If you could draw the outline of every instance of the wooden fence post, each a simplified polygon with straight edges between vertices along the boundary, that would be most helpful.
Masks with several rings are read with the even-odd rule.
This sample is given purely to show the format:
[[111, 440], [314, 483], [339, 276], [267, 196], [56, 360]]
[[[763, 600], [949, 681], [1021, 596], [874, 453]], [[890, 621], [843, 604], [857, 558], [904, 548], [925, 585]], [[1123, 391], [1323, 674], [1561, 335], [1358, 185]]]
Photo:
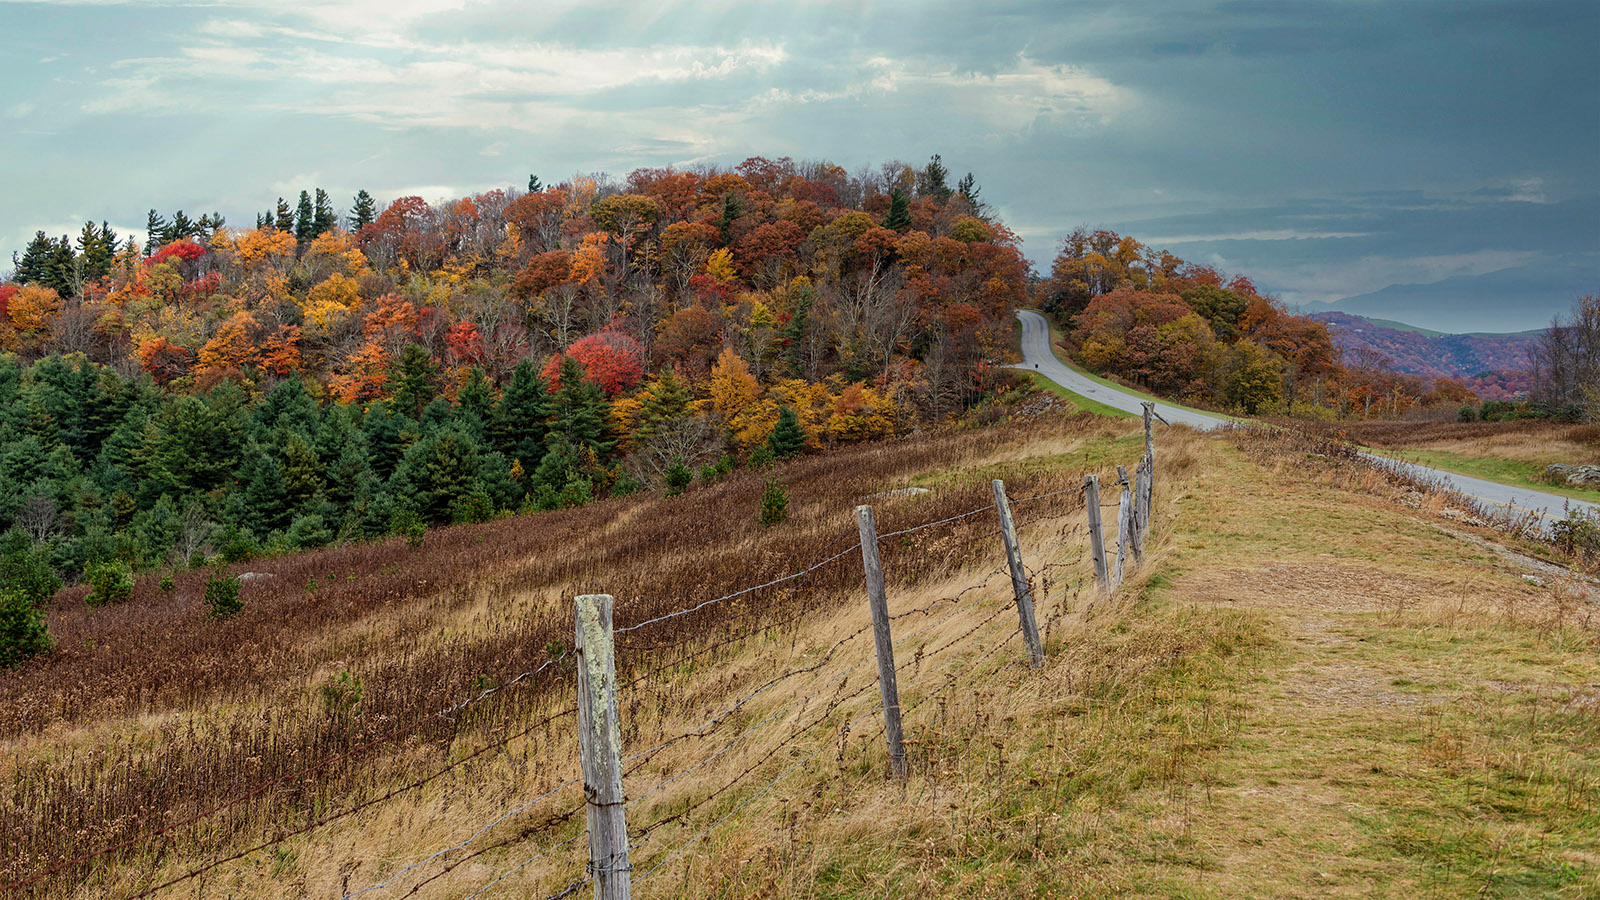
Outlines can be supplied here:
[[1153, 402], [1146, 401], [1141, 403], [1143, 414], [1143, 422], [1145, 442], [1145, 456], [1154, 462], [1153, 422], [1155, 411], [1155, 406]]
[[1044, 653], [1035, 617], [1032, 596], [1018, 542], [1014, 520], [1002, 480], [997, 479], [992, 482], [996, 508], [1001, 521], [1001, 530], [1013, 583], [1015, 603], [1018, 611], [1021, 629], [1029, 654], [1030, 663], [1033, 668], [1039, 668], [1043, 665]]
[[625, 819], [625, 803], [619, 759], [620, 729], [612, 617], [613, 598], [609, 595], [583, 595], [575, 598], [575, 653], [578, 665], [578, 735], [585, 796], [587, 801], [587, 826], [590, 854], [588, 869], [595, 884], [595, 900], [629, 900], [631, 893], [629, 845]]
[[1136, 567], [1142, 566], [1145, 539], [1148, 523], [1148, 510], [1145, 490], [1148, 479], [1149, 457], [1145, 456], [1136, 468], [1133, 492], [1133, 509], [1131, 535], [1133, 555]]
[[872, 618], [886, 735], [893, 777], [900, 781], [906, 778], [906, 762], [902, 739], [902, 729], [892, 642], [882, 566], [878, 551], [878, 543], [872, 506], [861, 505], [856, 508], [869, 604]]
[[1110, 585], [1102, 529], [1102, 522], [1099, 501], [1099, 492], [1098, 475], [1085, 475], [1085, 496], [1092, 558], [1097, 582], [1103, 591], [1110, 592]]
[[1117, 547], [1114, 576], [1112, 580], [1113, 586], [1120, 586], [1123, 580], [1133, 523], [1133, 500], [1126, 468], [1120, 464], [1117, 468], [1118, 476], [1118, 483], [1121, 488], [1119, 500]]

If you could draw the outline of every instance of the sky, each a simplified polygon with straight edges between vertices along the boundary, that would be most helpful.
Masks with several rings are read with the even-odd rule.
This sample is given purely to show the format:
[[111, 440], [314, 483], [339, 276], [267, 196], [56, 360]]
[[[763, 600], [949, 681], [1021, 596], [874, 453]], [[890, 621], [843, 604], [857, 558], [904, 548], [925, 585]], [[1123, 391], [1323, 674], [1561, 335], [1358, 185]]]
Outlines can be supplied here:
[[1535, 329], [1600, 285], [1600, 9], [1593, 0], [1292, 0], [1288, 2], [831, 2], [507, 2], [503, 0], [288, 0], [0, 2], [0, 255], [0, 272], [36, 230], [76, 235], [87, 218], [141, 235], [147, 209], [224, 212], [232, 226], [247, 226], [279, 197], [322, 186], [342, 205], [360, 188], [385, 201], [412, 193], [431, 201], [603, 170], [620, 179], [637, 167], [736, 162], [753, 155], [833, 161], [852, 171], [896, 159], [921, 167], [936, 152], [957, 176], [969, 171], [1042, 273], [1074, 227], [1109, 227], [1187, 258], [1243, 273], [1287, 303], [1310, 308], [1359, 294], [1381, 312], [1396, 285], [1435, 285], [1414, 323], [1452, 331]]

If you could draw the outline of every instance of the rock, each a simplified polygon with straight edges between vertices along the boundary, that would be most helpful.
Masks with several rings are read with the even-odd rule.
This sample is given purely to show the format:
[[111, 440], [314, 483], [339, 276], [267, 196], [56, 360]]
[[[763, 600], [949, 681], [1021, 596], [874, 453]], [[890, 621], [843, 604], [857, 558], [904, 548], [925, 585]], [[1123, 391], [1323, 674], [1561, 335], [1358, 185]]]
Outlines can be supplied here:
[[1581, 485], [1600, 485], [1600, 465], [1580, 465], [1575, 467], [1570, 467], [1571, 471], [1566, 474], [1566, 480], [1568, 484]]
[[930, 493], [930, 489], [917, 487], [908, 487], [906, 488], [894, 489], [871, 495], [866, 499], [915, 496]]
[[272, 573], [250, 572], [245, 572], [238, 575], [240, 582], [246, 582], [261, 579], [266, 579], [275, 577]]

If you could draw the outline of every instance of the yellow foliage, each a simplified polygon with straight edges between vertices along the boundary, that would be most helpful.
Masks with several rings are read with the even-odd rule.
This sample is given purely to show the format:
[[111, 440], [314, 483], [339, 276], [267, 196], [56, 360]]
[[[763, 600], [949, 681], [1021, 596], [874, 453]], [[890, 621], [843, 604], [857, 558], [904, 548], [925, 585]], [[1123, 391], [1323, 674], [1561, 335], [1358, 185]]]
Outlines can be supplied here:
[[616, 433], [626, 435], [630, 440], [643, 420], [644, 412], [643, 402], [638, 395], [621, 397], [611, 402], [610, 406]]
[[368, 274], [368, 263], [362, 251], [356, 246], [352, 235], [344, 231], [330, 230], [317, 236], [306, 249], [303, 260], [308, 269], [321, 270], [325, 268], [339, 274], [358, 277]]
[[353, 310], [362, 306], [359, 291], [359, 285], [354, 279], [341, 274], [336, 273], [312, 287], [307, 294], [305, 306], [340, 306], [347, 310]]
[[826, 423], [825, 430], [834, 439], [841, 442], [850, 442], [890, 435], [894, 430], [893, 421], [895, 406], [892, 401], [862, 383], [858, 382], [848, 386], [835, 401], [833, 412]]
[[42, 331], [61, 306], [61, 299], [55, 290], [35, 284], [26, 284], [10, 299], [7, 310], [12, 327], [18, 332], [24, 334], [36, 331]]
[[732, 348], [724, 348], [712, 370], [709, 389], [712, 408], [729, 421], [760, 398], [761, 392], [760, 384], [749, 371], [747, 364]]
[[221, 324], [211, 339], [201, 347], [198, 353], [199, 365], [205, 369], [246, 368], [255, 365], [258, 359], [258, 351], [251, 334], [256, 330], [257, 322], [247, 313], [240, 312], [230, 317]]
[[570, 279], [580, 284], [587, 284], [601, 276], [604, 272], [605, 262], [604, 247], [610, 236], [602, 232], [594, 232], [586, 234], [579, 249], [572, 254]]
[[720, 282], [732, 282], [737, 275], [733, 264], [731, 251], [726, 248], [719, 248], [708, 256], [706, 264], [706, 272]]
[[279, 267], [287, 262], [292, 265], [296, 244], [292, 235], [275, 229], [263, 228], [247, 232], [236, 239], [234, 249], [235, 260], [246, 267], [252, 267], [265, 261]]

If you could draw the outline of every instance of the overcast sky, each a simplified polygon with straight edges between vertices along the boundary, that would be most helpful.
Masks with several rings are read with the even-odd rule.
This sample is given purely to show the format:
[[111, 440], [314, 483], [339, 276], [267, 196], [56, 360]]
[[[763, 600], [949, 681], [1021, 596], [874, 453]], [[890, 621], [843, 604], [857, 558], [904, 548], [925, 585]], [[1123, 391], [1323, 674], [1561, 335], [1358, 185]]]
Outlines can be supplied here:
[[[530, 171], [553, 183], [575, 173], [710, 161], [733, 164], [750, 155], [827, 159], [852, 169], [897, 158], [919, 166], [935, 151], [957, 175], [970, 171], [1043, 272], [1067, 232], [1080, 225], [1112, 227], [1184, 256], [1245, 273], [1289, 303], [1323, 302], [1399, 284], [1470, 278], [1499, 270], [1567, 273], [1547, 290], [1553, 310], [1600, 286], [1600, 2], [1293, 0], [1289, 2], [714, 2], [632, 4], [424, 0], [0, 3], [0, 260], [39, 230], [75, 234], [85, 219], [107, 219], [125, 233], [142, 230], [145, 210], [221, 211], [238, 227], [276, 200], [321, 185], [343, 205], [361, 187], [386, 200], [412, 192], [432, 201], [525, 182]], [[1529, 308], [1525, 328], [1546, 324], [1549, 311]]]

